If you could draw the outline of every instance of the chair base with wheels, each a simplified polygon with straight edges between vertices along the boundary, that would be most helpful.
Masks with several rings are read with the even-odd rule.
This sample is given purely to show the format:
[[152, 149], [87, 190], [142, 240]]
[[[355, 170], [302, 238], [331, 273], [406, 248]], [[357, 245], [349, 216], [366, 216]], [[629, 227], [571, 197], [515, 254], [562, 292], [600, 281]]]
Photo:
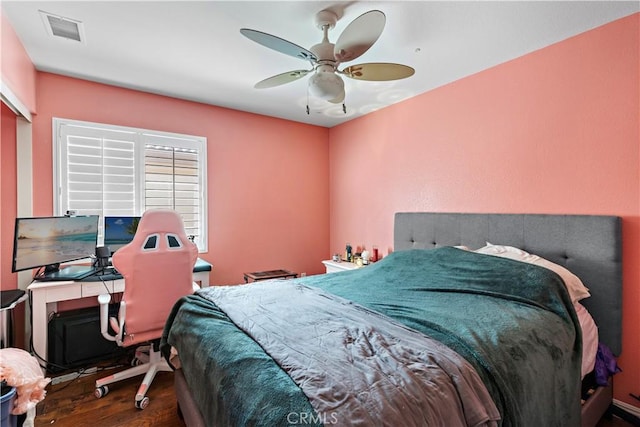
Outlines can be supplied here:
[[[157, 373], [162, 371], [171, 372], [171, 368], [161, 354], [158, 348], [159, 342], [155, 340], [148, 348], [149, 352], [148, 356], [142, 354], [142, 357], [138, 357], [139, 353], [136, 350], [136, 357], [132, 362], [133, 367], [98, 380], [96, 382], [96, 388], [94, 393], [97, 398], [101, 398], [108, 394], [109, 390], [108, 385], [126, 379], [145, 374], [145, 376], [135, 396], [135, 406], [139, 409], [145, 409], [149, 403], [149, 398], [145, 395]], [[148, 361], [143, 360], [148, 357]]]

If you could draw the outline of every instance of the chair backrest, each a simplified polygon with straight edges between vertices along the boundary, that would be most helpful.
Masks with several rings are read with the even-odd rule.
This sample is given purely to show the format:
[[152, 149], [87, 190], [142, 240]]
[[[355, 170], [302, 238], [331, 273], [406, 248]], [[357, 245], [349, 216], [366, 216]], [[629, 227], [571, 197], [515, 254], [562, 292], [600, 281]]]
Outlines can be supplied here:
[[145, 212], [141, 218], [133, 240], [115, 252], [112, 259], [113, 266], [124, 276], [125, 286], [123, 300], [126, 304], [124, 345], [128, 346], [160, 337], [165, 323], [172, 307], [179, 298], [193, 292], [193, 270], [198, 254], [197, 246], [187, 238], [183, 223], [177, 212], [167, 209], [152, 209]]

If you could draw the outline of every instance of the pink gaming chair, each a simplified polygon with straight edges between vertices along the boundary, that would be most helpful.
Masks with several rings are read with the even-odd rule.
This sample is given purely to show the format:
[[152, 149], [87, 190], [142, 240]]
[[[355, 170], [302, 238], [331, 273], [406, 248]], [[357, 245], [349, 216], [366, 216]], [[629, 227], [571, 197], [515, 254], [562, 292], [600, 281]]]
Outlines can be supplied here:
[[[157, 371], [171, 371], [170, 367], [161, 355], [157, 347], [167, 318], [175, 302], [181, 297], [192, 293], [197, 287], [193, 282], [193, 268], [198, 255], [197, 247], [186, 236], [181, 218], [176, 211], [165, 209], [153, 209], [145, 212], [141, 218], [133, 240], [115, 252], [112, 259], [113, 265], [125, 279], [125, 288], [117, 319], [108, 317], [109, 294], [98, 296], [101, 309], [101, 332], [106, 339], [114, 341], [120, 346], [126, 347], [155, 340], [148, 348], [150, 355], [146, 356], [146, 347], [142, 350], [138, 349], [134, 361], [142, 364], [96, 381], [95, 395], [99, 398], [108, 393], [108, 384], [146, 373], [144, 379], [135, 396], [135, 406], [142, 410], [150, 403], [146, 393]], [[117, 335], [113, 336], [108, 333], [108, 321]]]

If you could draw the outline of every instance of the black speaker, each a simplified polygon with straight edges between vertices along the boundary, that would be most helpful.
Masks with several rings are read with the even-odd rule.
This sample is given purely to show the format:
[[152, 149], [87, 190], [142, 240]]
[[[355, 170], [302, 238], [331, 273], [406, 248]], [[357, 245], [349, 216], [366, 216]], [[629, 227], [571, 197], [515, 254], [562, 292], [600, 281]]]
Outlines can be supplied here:
[[96, 261], [95, 262], [95, 267], [102, 267], [100, 268], [108, 267], [109, 265], [110, 250], [108, 246], [97, 246], [95, 250]]

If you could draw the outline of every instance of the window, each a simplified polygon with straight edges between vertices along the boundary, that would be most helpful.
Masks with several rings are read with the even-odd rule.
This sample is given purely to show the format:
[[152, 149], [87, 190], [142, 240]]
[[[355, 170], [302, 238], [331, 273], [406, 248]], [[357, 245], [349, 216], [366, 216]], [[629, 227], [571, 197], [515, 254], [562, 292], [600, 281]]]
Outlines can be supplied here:
[[139, 216], [148, 208], [172, 208], [181, 214], [187, 235], [192, 236], [201, 251], [207, 251], [206, 178], [206, 138], [202, 137], [54, 118], [53, 122], [54, 142], [54, 210], [56, 215], [62, 215], [69, 211], [74, 211], [78, 214], [98, 214], [103, 216]]

